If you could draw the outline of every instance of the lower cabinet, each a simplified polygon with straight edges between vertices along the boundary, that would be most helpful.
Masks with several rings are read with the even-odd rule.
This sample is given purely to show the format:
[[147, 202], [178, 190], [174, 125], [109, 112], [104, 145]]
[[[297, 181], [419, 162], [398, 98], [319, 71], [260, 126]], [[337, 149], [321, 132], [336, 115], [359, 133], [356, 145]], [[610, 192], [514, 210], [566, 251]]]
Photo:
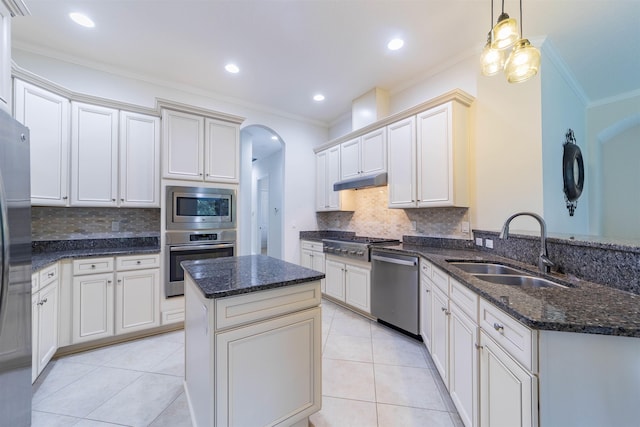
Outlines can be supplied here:
[[[72, 340], [74, 344], [154, 327], [160, 325], [159, 302], [160, 295], [159, 268], [148, 268], [154, 266], [159, 266], [159, 255], [135, 256], [123, 257], [86, 258], [72, 261], [74, 274], [72, 288], [73, 299]], [[126, 271], [113, 271], [116, 264]]]
[[430, 265], [426, 264], [424, 260], [420, 260], [421, 273], [420, 286], [420, 314], [420, 334], [428, 351], [431, 352], [432, 348], [431, 344], [432, 338], [432, 314], [433, 306], [432, 285], [428, 276], [430, 272]]
[[[57, 350], [58, 346], [59, 283], [57, 273], [57, 264], [46, 269], [39, 274], [35, 273], [32, 279], [32, 285], [35, 284], [35, 291], [32, 291], [32, 383], [37, 377], [49, 362]], [[40, 276], [47, 279], [40, 282]]]
[[343, 302], [365, 313], [370, 313], [370, 265], [366, 263], [345, 262], [327, 258], [326, 261], [326, 295], [335, 299]]
[[[325, 273], [325, 255], [323, 251], [323, 244], [320, 242], [301, 240], [300, 264], [304, 267]], [[324, 294], [326, 291], [326, 279], [321, 279], [321, 290]]]

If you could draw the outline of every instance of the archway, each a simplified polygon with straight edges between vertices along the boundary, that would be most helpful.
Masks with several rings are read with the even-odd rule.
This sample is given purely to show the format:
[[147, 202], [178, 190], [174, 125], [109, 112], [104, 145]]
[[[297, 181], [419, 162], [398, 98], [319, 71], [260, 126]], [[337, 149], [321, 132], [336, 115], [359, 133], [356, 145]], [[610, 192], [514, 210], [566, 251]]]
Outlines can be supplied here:
[[271, 129], [262, 125], [251, 125], [240, 130], [241, 148], [241, 157], [240, 194], [238, 212], [239, 235], [238, 248], [238, 255], [262, 254], [282, 259], [283, 253], [283, 221], [282, 208], [284, 204], [284, 143], [279, 135]]

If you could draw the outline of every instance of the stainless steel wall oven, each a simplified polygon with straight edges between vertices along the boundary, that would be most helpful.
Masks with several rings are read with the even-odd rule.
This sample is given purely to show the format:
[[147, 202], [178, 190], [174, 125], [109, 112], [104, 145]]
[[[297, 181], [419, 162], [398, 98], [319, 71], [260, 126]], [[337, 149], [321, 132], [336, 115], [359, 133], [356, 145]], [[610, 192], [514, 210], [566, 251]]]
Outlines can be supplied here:
[[184, 271], [180, 265], [181, 261], [206, 259], [230, 256], [234, 256], [236, 243], [236, 229], [231, 230], [179, 231], [166, 231], [165, 270], [165, 297], [179, 296], [184, 294]]

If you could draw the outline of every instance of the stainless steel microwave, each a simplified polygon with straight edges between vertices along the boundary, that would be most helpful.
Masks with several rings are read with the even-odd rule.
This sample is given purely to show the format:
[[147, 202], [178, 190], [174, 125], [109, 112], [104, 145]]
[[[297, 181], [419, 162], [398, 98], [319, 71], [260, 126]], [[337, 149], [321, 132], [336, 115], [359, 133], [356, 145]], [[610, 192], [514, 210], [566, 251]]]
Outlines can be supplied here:
[[170, 230], [200, 230], [205, 229], [236, 228], [236, 194], [235, 190], [228, 189], [197, 187], [166, 186], [166, 228]]

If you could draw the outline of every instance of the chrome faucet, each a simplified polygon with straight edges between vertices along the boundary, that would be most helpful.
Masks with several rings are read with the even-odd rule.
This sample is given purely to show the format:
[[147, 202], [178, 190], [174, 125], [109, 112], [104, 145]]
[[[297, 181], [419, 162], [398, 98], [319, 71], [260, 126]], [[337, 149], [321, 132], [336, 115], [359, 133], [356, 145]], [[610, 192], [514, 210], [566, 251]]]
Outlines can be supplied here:
[[548, 257], [546, 242], [547, 233], [546, 230], [546, 224], [543, 218], [539, 214], [528, 212], [520, 212], [512, 215], [506, 220], [499, 237], [501, 239], [508, 239], [510, 222], [515, 218], [519, 216], [530, 216], [537, 220], [540, 226], [541, 234], [540, 245], [540, 253], [538, 263], [539, 270], [544, 273], [549, 273], [551, 268], [555, 265]]

